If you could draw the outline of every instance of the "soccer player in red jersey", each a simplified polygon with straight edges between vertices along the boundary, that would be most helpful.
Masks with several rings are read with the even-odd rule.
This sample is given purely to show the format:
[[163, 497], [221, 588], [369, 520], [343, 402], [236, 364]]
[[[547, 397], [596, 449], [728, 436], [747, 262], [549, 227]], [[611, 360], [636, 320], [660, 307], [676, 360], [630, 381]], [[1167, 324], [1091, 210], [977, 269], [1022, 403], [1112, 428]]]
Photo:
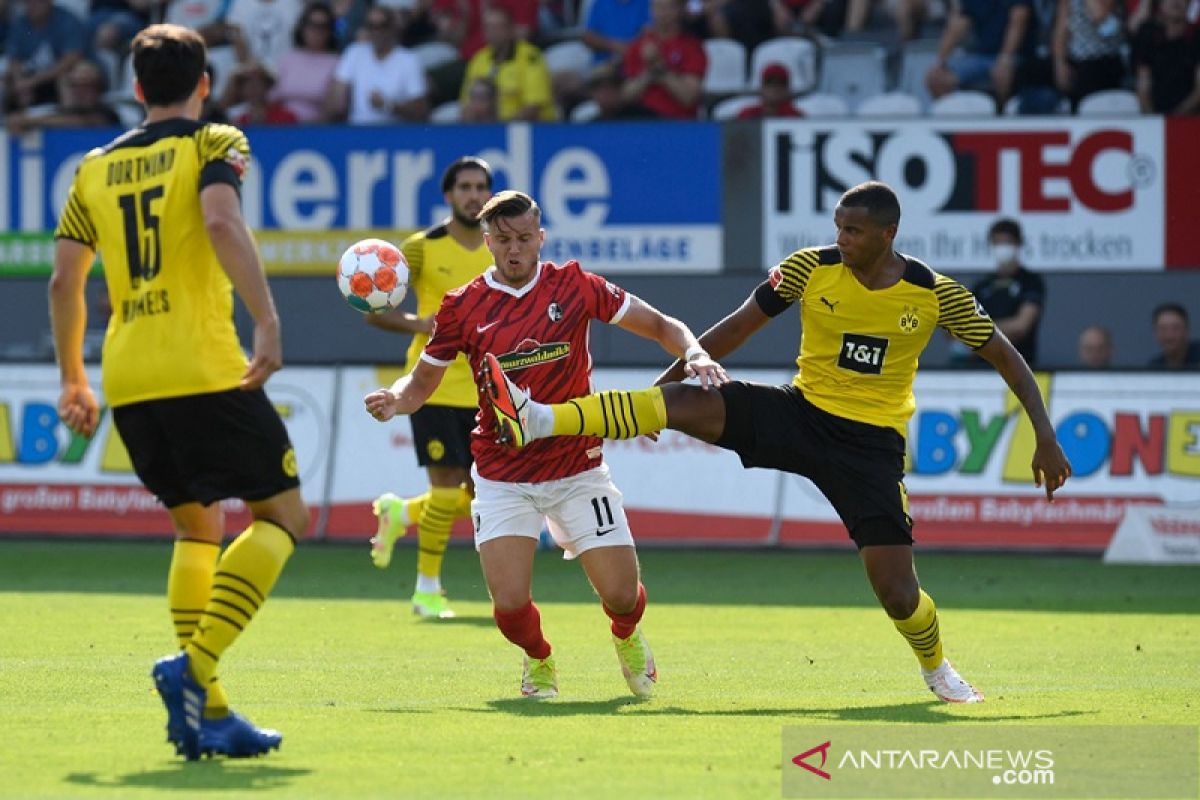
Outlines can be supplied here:
[[[464, 352], [478, 377], [487, 353], [494, 353], [502, 368], [541, 402], [561, 402], [590, 392], [589, 324], [594, 318], [659, 342], [666, 351], [684, 360], [687, 372], [706, 388], [728, 381], [723, 369], [705, 353], [688, 327], [572, 261], [561, 266], [538, 259], [545, 236], [537, 203], [523, 192], [507, 191], [495, 195], [480, 212], [486, 243], [496, 262], [479, 277], [446, 295], [435, 318], [434, 333], [414, 370], [391, 386], [366, 395], [366, 410], [380, 422], [418, 410], [432, 393], [459, 352]], [[614, 643], [625, 679], [634, 695], [649, 696], [658, 677], [655, 662], [639, 626], [646, 602], [632, 536], [619, 493], [602, 461], [600, 437], [546, 438], [518, 451], [497, 444], [499, 432], [490, 403], [482, 403], [472, 442], [476, 496], [472, 506], [476, 545], [500, 632], [525, 652], [522, 695], [541, 698], [557, 696], [557, 676], [551, 647], [542, 634], [540, 615], [531, 595], [533, 558], [544, 521], [567, 558], [578, 558], [609, 616]], [[614, 426], [633, 416], [614, 407]], [[476, 378], [482, 395], [485, 377]]]

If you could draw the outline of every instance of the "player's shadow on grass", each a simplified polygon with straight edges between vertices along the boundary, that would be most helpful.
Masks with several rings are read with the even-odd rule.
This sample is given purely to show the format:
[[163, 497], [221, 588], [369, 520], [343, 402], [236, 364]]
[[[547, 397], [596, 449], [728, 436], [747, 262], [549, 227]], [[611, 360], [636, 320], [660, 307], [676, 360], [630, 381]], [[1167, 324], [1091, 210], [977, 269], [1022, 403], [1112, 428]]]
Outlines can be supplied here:
[[437, 626], [467, 626], [487, 628], [494, 628], [496, 624], [492, 616], [476, 615], [469, 615], [465, 616], [456, 616], [442, 619], [430, 618], [422, 618], [417, 620], [418, 624]]
[[[817, 708], [789, 707], [700, 710], [661, 705], [631, 697], [619, 697], [606, 700], [571, 701], [567, 700], [534, 701], [526, 698], [507, 698], [488, 701], [486, 705], [493, 711], [529, 717], [622, 714], [656, 716], [767, 717], [794, 717], [811, 720], [850, 722], [926, 723], [939, 724], [1014, 722], [1066, 718], [1096, 713], [1088, 711], [1066, 710], [1048, 713], [967, 716], [949, 713], [947, 704], [932, 701], [865, 707], [837, 708]], [[478, 712], [478, 708], [461, 709]]]
[[122, 790], [135, 787], [187, 791], [267, 790], [286, 787], [296, 779], [311, 775], [312, 769], [282, 767], [242, 760], [235, 764], [222, 760], [213, 759], [194, 762], [178, 762], [166, 768], [108, 776], [93, 772], [70, 773], [63, 779], [66, 783], [81, 786]]

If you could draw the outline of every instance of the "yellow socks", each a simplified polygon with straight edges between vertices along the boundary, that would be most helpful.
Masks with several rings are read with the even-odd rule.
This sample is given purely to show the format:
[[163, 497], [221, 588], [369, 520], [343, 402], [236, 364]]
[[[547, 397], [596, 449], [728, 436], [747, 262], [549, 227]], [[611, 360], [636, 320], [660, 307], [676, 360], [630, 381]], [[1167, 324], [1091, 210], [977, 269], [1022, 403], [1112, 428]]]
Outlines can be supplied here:
[[[405, 514], [405, 519], [419, 522], [430, 497], [430, 491], [419, 495], [403, 499]], [[473, 498], [465, 483], [456, 489], [458, 495], [454, 511], [454, 518], [469, 518], [471, 513], [471, 503]]]
[[[172, 560], [168, 574], [167, 599], [176, 634], [181, 648], [191, 639], [211, 592], [214, 569], [220, 553], [220, 544], [194, 539], [180, 539], [175, 541]], [[210, 679], [207, 689], [207, 698], [204, 713], [206, 718], [220, 718], [228, 714], [228, 698], [215, 673]]]
[[920, 590], [920, 598], [917, 608], [910, 617], [904, 620], [893, 620], [895, 627], [907, 641], [920, 662], [922, 669], [933, 670], [941, 664], [943, 657], [936, 607], [932, 599], [924, 590]]
[[190, 662], [192, 674], [201, 685], [206, 685], [215, 673], [219, 658], [244, 629], [265, 601], [295, 546], [292, 536], [274, 523], [256, 519], [226, 550], [217, 565], [210, 596], [198, 623], [195, 633], [185, 646]]
[[659, 387], [633, 391], [607, 391], [548, 406], [553, 413], [553, 427], [551, 435], [589, 435], [609, 439], [626, 439], [663, 430], [667, 425], [667, 416], [662, 391]]
[[461, 495], [468, 494], [463, 487], [432, 487], [428, 493], [421, 515], [418, 520], [418, 553], [417, 570], [420, 575], [435, 579], [439, 578], [453, 523], [461, 504]]

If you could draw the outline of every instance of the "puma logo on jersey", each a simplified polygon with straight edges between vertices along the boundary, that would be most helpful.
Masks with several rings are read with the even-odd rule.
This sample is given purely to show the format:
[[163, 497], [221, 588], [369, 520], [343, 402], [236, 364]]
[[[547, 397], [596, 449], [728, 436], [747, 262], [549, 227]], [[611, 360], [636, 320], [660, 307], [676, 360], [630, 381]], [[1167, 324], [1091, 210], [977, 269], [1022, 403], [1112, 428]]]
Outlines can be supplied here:
[[819, 299], [825, 306], [827, 306], [831, 313], [836, 311], [836, 305], [840, 304], [840, 300], [831, 301], [827, 299], [823, 296], [820, 296]]

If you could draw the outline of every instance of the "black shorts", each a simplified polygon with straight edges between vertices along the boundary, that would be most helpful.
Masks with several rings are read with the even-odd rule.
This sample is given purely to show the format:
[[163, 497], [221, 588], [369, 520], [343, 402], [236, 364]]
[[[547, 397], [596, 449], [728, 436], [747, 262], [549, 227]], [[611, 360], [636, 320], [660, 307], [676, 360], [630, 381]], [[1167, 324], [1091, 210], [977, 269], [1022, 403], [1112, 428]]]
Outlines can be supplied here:
[[745, 467], [763, 467], [794, 473], [809, 478], [832, 504], [857, 546], [901, 544], [912, 545], [912, 523], [903, 481], [905, 440], [896, 430], [838, 417], [816, 407], [793, 385], [775, 386], [733, 381], [720, 387], [726, 410], [726, 425], [721, 437], [713, 444], [738, 453]]
[[262, 500], [299, 485], [295, 454], [285, 426], [263, 390], [233, 390], [146, 401], [113, 408], [113, 418], [141, 482], [168, 508], [191, 501], [206, 505], [232, 496], [249, 501]]
[[471, 432], [476, 425], [477, 409], [432, 405], [422, 407], [411, 415], [411, 425], [419, 465], [423, 467], [437, 466], [470, 468], [473, 462], [471, 451]]

